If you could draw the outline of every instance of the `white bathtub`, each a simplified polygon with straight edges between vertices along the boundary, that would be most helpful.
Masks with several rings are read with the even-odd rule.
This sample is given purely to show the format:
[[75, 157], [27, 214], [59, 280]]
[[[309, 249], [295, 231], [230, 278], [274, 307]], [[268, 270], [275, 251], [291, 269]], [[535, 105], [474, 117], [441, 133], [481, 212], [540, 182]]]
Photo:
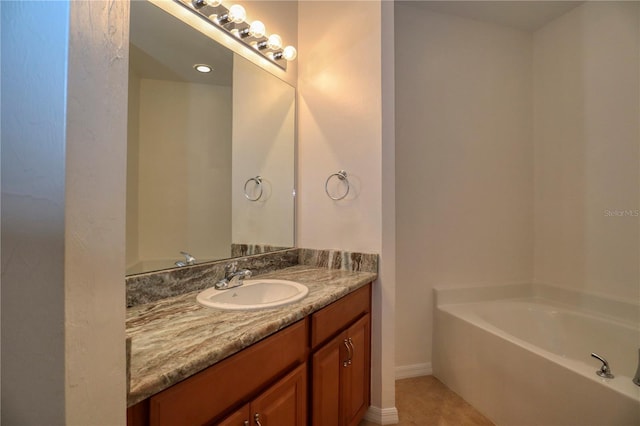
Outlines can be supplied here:
[[[640, 345], [640, 329], [637, 306], [618, 301], [598, 300], [594, 296], [572, 295], [563, 290], [521, 285], [480, 289], [436, 289], [433, 363], [434, 375], [499, 425], [519, 426], [566, 425], [640, 425], [640, 388], [630, 381], [636, 370]], [[608, 360], [615, 379], [602, 379], [594, 373], [602, 364], [590, 356], [594, 351]], [[561, 295], [562, 303], [539, 296]], [[603, 312], [597, 313], [594, 308], [601, 308]]]

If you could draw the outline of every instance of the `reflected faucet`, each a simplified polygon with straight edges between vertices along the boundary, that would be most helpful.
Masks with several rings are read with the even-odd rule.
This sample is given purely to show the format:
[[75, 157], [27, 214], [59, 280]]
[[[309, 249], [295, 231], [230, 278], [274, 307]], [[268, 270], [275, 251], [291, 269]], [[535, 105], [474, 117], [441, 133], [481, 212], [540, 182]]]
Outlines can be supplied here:
[[235, 261], [230, 263], [225, 266], [225, 277], [219, 281], [214, 285], [214, 288], [221, 290], [229, 289], [235, 287], [241, 286], [244, 282], [244, 279], [252, 276], [252, 272], [248, 269], [237, 269], [238, 262]]
[[188, 253], [183, 251], [179, 251], [184, 257], [185, 255], [185, 261], [179, 261], [175, 262], [175, 266], [181, 267], [190, 266], [196, 264], [196, 258], [194, 257]]
[[638, 351], [638, 366], [635, 375], [632, 382], [638, 386], [640, 386], [640, 348]]

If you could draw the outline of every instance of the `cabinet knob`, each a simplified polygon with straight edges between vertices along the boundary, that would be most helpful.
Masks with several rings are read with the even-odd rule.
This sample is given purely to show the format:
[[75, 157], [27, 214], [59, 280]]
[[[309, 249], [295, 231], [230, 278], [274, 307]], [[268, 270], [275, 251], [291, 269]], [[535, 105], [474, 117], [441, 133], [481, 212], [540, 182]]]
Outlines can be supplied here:
[[246, 420], [243, 422], [243, 426], [250, 426], [250, 424], [248, 420]]
[[258, 426], [262, 426], [261, 422], [260, 421], [260, 414], [258, 413], [256, 413], [254, 417], [255, 425]]

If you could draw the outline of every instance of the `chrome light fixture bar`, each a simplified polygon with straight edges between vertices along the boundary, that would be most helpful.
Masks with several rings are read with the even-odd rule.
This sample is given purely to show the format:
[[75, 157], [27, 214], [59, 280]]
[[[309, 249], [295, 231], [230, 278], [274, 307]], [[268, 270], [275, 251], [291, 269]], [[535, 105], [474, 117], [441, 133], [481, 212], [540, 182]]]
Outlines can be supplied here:
[[283, 47], [282, 38], [276, 34], [267, 35], [265, 25], [260, 21], [254, 21], [250, 24], [246, 22], [246, 11], [242, 6], [235, 4], [227, 8], [221, 4], [221, 0], [174, 0], [207, 21], [239, 42], [282, 69], [286, 70], [288, 62], [294, 60], [297, 56], [297, 50], [292, 46]]

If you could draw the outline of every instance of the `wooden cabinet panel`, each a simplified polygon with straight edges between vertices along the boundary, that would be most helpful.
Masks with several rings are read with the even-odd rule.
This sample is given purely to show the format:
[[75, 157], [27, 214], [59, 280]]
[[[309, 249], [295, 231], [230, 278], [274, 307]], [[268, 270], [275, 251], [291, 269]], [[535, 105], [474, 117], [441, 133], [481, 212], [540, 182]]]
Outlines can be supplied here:
[[150, 398], [150, 425], [155, 426], [196, 425], [206, 424], [249, 395], [254, 394], [271, 381], [296, 365], [305, 361], [307, 356], [307, 323], [305, 319], [255, 344], [233, 356], [155, 395]]
[[340, 394], [341, 383], [340, 378], [343, 367], [343, 363], [346, 358], [344, 347], [342, 343], [344, 339], [344, 333], [335, 338], [315, 353], [312, 358], [312, 424], [315, 426], [336, 426], [340, 424], [340, 407], [338, 395]]
[[295, 369], [252, 401], [241, 408], [228, 417], [215, 425], [218, 426], [245, 426], [249, 425], [274, 426], [300, 426], [306, 424], [307, 386], [307, 364], [305, 363]]
[[344, 418], [347, 426], [356, 426], [364, 415], [369, 405], [370, 397], [370, 316], [369, 314], [359, 320], [347, 330], [347, 338], [352, 350], [351, 357], [352, 362], [345, 371], [343, 384], [344, 400]]
[[306, 424], [307, 409], [306, 411], [307, 399], [307, 372], [305, 363], [297, 368], [275, 385], [270, 388], [260, 396], [251, 402], [251, 417], [256, 425], [258, 420], [262, 426], [300, 426]]
[[313, 426], [357, 426], [368, 408], [370, 400], [370, 314], [366, 314], [337, 336], [314, 353], [312, 357], [312, 395], [311, 418]]
[[311, 343], [312, 349], [316, 349], [320, 345], [342, 330], [349, 324], [364, 314], [370, 312], [371, 298], [371, 285], [369, 284], [340, 299], [317, 312], [311, 315], [311, 321], [312, 326], [311, 334], [312, 338]]
[[218, 426], [249, 426], [251, 423], [249, 419], [251, 414], [250, 408], [250, 404], [245, 404], [244, 406], [226, 418], [222, 421], [216, 424]]

